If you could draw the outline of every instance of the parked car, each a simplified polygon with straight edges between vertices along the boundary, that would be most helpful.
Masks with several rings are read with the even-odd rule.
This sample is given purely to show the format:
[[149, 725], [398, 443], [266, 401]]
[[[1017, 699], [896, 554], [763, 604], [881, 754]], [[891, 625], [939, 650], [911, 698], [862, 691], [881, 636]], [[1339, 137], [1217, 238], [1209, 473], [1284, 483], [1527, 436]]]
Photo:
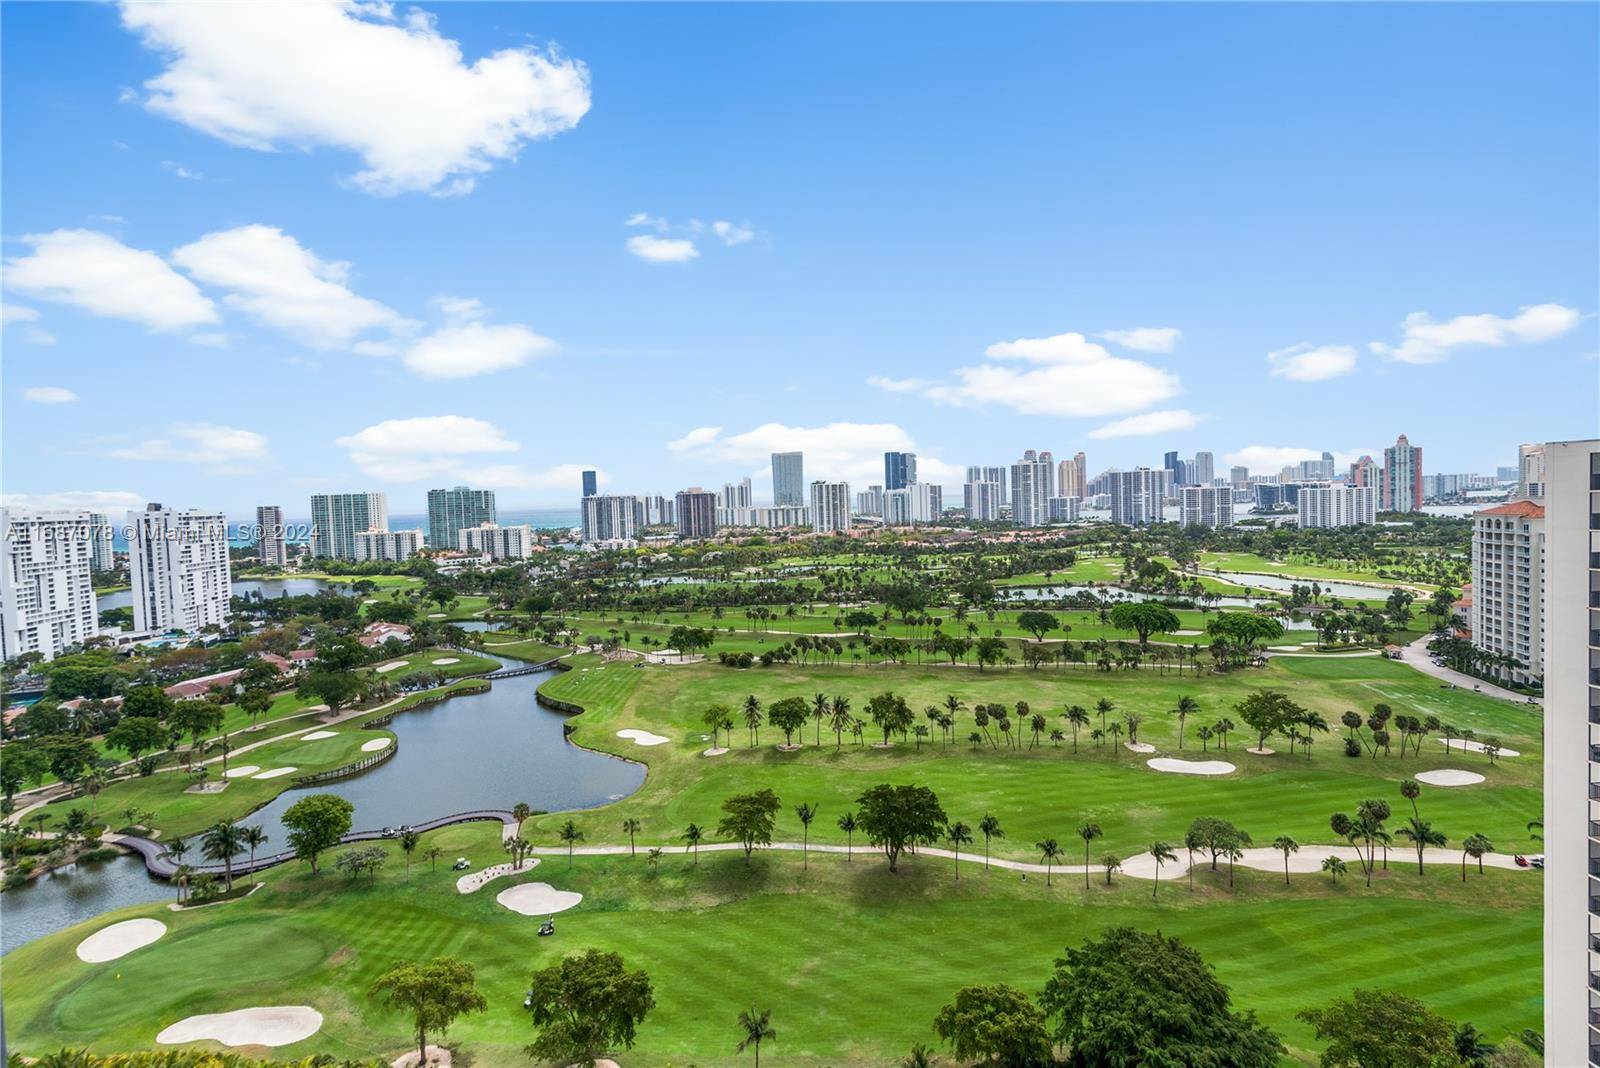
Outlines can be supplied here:
[[1518, 867], [1526, 868], [1530, 866], [1528, 859], [1522, 855], [1518, 854], [1514, 856], [1514, 862]]
[[1543, 855], [1536, 855], [1530, 858], [1529, 858], [1531, 866], [1535, 869], [1544, 869], [1545, 863]]
[[452, 870], [459, 871], [467, 869], [471, 867], [471, 863], [467, 858], [461, 857], [456, 860], [452, 866]]
[[386, 827], [381, 830], [381, 838], [388, 839], [397, 837], [398, 833], [393, 827]]

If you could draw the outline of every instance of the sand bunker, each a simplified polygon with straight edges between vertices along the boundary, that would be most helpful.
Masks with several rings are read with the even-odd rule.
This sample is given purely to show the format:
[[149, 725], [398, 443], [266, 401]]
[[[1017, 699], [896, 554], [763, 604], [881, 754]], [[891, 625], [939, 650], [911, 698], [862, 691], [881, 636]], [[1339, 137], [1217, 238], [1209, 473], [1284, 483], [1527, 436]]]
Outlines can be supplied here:
[[267, 780], [282, 777], [293, 773], [299, 770], [295, 767], [289, 767], [285, 766], [271, 769], [252, 776], [257, 780]]
[[516, 867], [511, 863], [504, 863], [485, 868], [479, 871], [466, 874], [457, 879], [456, 886], [457, 892], [461, 894], [473, 893], [487, 883], [503, 876], [525, 872], [529, 872], [540, 863], [539, 858], [529, 858], [524, 860], [520, 867]]
[[1485, 781], [1485, 776], [1474, 772], [1457, 769], [1437, 769], [1418, 773], [1415, 777], [1419, 782], [1442, 787], [1454, 787], [1474, 785]]
[[707, 757], [715, 757], [727, 754], [730, 751], [728, 747], [713, 747], [703, 751], [703, 755]]
[[1125, 748], [1136, 753], [1152, 753], [1156, 751], [1156, 747], [1152, 744], [1135, 742], [1128, 742], [1123, 743]]
[[325, 730], [316, 730], [302, 736], [302, 740], [313, 741], [336, 737], [338, 732]]
[[361, 747], [361, 751], [366, 752], [376, 752], [388, 748], [392, 743], [392, 739], [388, 737], [383, 737], [372, 739], [363, 743]]
[[1154, 758], [1147, 761], [1147, 765], [1158, 772], [1210, 776], [1232, 774], [1236, 769], [1234, 764], [1221, 760], [1191, 761], [1172, 758]]
[[[1440, 737], [1438, 741], [1442, 744], [1448, 744], [1453, 750], [1458, 748], [1480, 753], [1485, 752], [1485, 747], [1481, 742], [1459, 739], [1448, 740]], [[1515, 757], [1521, 755], [1520, 751], [1502, 747], [1495, 752], [1497, 757]]]
[[1269, 747], [1247, 747], [1246, 752], [1256, 755], [1266, 756], [1275, 754], [1275, 750]]
[[229, 768], [224, 774], [224, 777], [228, 779], [240, 778], [251, 775], [261, 770], [260, 766], [256, 765], [241, 765]]
[[190, 1016], [162, 1030], [155, 1040], [161, 1044], [176, 1044], [210, 1039], [231, 1047], [254, 1045], [277, 1047], [304, 1040], [320, 1030], [324, 1017], [309, 1006], [273, 1006], [241, 1009], [225, 1013]]
[[167, 930], [166, 925], [154, 919], [134, 919], [113, 924], [93, 933], [78, 944], [76, 951], [78, 958], [86, 962], [96, 963], [114, 960], [161, 939]]
[[456, 664], [460, 662], [460, 658], [448, 657], [435, 659], [431, 662], [434, 666], [438, 666]]
[[632, 728], [616, 731], [617, 736], [630, 740], [641, 746], [653, 746], [666, 743], [671, 739], [646, 731]]
[[530, 916], [544, 916], [569, 909], [581, 903], [583, 894], [575, 892], [558, 890], [545, 883], [528, 883], [509, 888], [501, 892], [496, 898], [497, 903], [515, 912]]
[[427, 618], [432, 619], [442, 619], [447, 617], [447, 613], [441, 613], [430, 613]]
[[391, 662], [378, 666], [375, 670], [376, 673], [385, 673], [408, 666], [408, 661], [401, 660]]

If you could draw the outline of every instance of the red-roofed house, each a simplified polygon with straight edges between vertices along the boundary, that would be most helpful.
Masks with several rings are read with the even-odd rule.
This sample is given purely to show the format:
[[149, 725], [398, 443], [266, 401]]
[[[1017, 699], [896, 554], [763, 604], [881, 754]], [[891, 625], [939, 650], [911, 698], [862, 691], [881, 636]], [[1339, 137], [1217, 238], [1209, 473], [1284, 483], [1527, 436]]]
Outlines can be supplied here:
[[359, 639], [362, 645], [371, 648], [390, 642], [411, 642], [413, 633], [410, 627], [402, 624], [387, 622], [373, 622], [366, 627]]
[[166, 687], [164, 692], [176, 700], [186, 700], [203, 698], [214, 689], [230, 688], [242, 674], [244, 669], [236, 669], [231, 671], [217, 673], [188, 680]]

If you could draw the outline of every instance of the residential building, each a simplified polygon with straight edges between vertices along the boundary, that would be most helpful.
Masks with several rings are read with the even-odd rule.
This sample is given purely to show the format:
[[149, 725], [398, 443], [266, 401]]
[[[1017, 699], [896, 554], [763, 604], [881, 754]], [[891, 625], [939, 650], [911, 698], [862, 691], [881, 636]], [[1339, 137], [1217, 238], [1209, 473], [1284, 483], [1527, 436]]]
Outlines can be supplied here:
[[1600, 726], [1600, 440], [1549, 442], [1543, 449], [1546, 587], [1545, 591], [1544, 752], [1544, 1010], [1545, 1064], [1567, 1066], [1600, 1064], [1600, 955], [1594, 950], [1600, 935], [1600, 893], [1593, 874], [1600, 852]]
[[131, 531], [129, 568], [135, 631], [199, 631], [208, 626], [224, 626], [228, 623], [231, 592], [231, 570], [226, 516], [222, 512], [173, 510], [151, 502], [143, 512], [129, 512], [127, 518]]
[[1538, 499], [1543, 497], [1546, 478], [1546, 446], [1542, 444], [1524, 444], [1519, 447], [1517, 486], [1516, 496], [1525, 499]]
[[361, 492], [353, 493], [312, 495], [311, 500], [311, 555], [316, 558], [355, 559], [355, 534], [371, 530], [386, 530], [388, 526], [387, 498], [384, 492]]
[[764, 529], [780, 529], [792, 527], [810, 527], [810, 509], [803, 505], [784, 505], [769, 507], [754, 507], [748, 510], [747, 525]]
[[1474, 512], [1471, 555], [1473, 599], [1469, 623], [1474, 647], [1517, 663], [1518, 667], [1507, 666], [1506, 673], [1516, 683], [1530, 683], [1544, 676], [1544, 616], [1545, 510], [1538, 502], [1522, 500]]
[[1143, 467], [1139, 467], [1132, 471], [1113, 472], [1110, 477], [1111, 521], [1117, 524], [1131, 526], [1144, 525], [1161, 521], [1164, 496], [1162, 473]]
[[679, 538], [708, 538], [715, 535], [717, 525], [716, 520], [717, 494], [698, 487], [693, 487], [676, 493], [674, 510]]
[[672, 499], [661, 495], [654, 495], [643, 498], [644, 521], [645, 525], [672, 525], [674, 521], [674, 503]]
[[1230, 484], [1236, 489], [1244, 489], [1248, 487], [1249, 481], [1249, 474], [1248, 467], [1237, 465], [1230, 468]]
[[[850, 491], [847, 482], [830, 482], [818, 480], [810, 483], [810, 509], [811, 527], [814, 532], [848, 532], [851, 528]], [[911, 454], [885, 454], [906, 456]]]
[[803, 506], [805, 502], [805, 493], [803, 453], [799, 452], [771, 453], [771, 464], [774, 506]]
[[636, 497], [625, 495], [595, 495], [582, 497], [580, 512], [580, 537], [583, 542], [627, 542], [636, 538], [642, 506]]
[[113, 544], [114, 531], [105, 513], [90, 512], [90, 563], [92, 571], [110, 572], [115, 570], [115, 556]]
[[884, 452], [885, 481], [884, 486], [886, 490], [899, 489], [917, 481], [916, 454], [908, 452]]
[[886, 490], [883, 495], [883, 508], [882, 515], [884, 526], [889, 527], [910, 526], [914, 521], [912, 495], [909, 487]]
[[[1371, 525], [1376, 522], [1377, 490], [1370, 486], [1354, 486], [1329, 483], [1294, 484], [1299, 526], [1303, 528], [1334, 528], [1361, 525]], [[1268, 489], [1277, 491], [1280, 499], [1285, 486], [1264, 487], [1258, 486], [1257, 490]]]
[[428, 545], [436, 549], [452, 550], [457, 548], [460, 530], [498, 521], [494, 491], [471, 489], [463, 485], [449, 489], [432, 489], [427, 492]]
[[1176, 451], [1170, 451], [1164, 454], [1163, 463], [1163, 470], [1170, 472], [1171, 484], [1178, 486], [1188, 484], [1190, 480], [1187, 462], [1181, 459]]
[[34, 511], [0, 508], [0, 530], [4, 537], [4, 558], [0, 562], [0, 661], [26, 653], [37, 653], [46, 661], [98, 634], [98, 607], [92, 586], [94, 514], [84, 511]]
[[884, 487], [876, 485], [870, 485], [867, 491], [856, 495], [856, 513], [861, 515], [876, 516], [882, 516], [884, 511]]
[[944, 505], [943, 500], [943, 487], [935, 484], [918, 482], [905, 488], [910, 492], [913, 522], [922, 523], [936, 523], [942, 518]]
[[1081, 500], [1084, 495], [1086, 476], [1086, 458], [1084, 453], [1080, 451], [1073, 457], [1059, 462], [1056, 483], [1057, 495]]
[[1047, 499], [1046, 512], [1047, 519], [1051, 522], [1077, 522], [1080, 517], [1080, 499], [1073, 496], [1057, 496]]
[[1382, 470], [1370, 456], [1364, 455], [1350, 465], [1348, 480], [1351, 485], [1359, 487], [1370, 487], [1376, 490], [1380, 489]]
[[1382, 475], [1382, 498], [1379, 506], [1384, 510], [1406, 512], [1418, 510], [1423, 502], [1422, 485], [1422, 448], [1410, 445], [1406, 436], [1401, 434], [1395, 445], [1384, 450], [1384, 465]]
[[963, 487], [963, 502], [966, 515], [969, 520], [991, 522], [999, 520], [1003, 493], [1001, 485], [998, 481], [990, 480], [977, 481], [969, 480]]
[[1051, 495], [1052, 464], [1039, 459], [1034, 450], [1028, 450], [1011, 468], [1011, 500], [1012, 520], [1016, 525], [1025, 527], [1042, 526], [1048, 522], [1047, 502]]
[[1519, 466], [1502, 466], [1496, 468], [1496, 483], [1502, 486], [1519, 484], [1521, 472]]
[[424, 534], [421, 528], [411, 530], [391, 531], [385, 529], [357, 532], [354, 537], [355, 560], [359, 562], [401, 562], [411, 558], [423, 549], [425, 542]]
[[1208, 451], [1200, 451], [1195, 454], [1191, 467], [1191, 478], [1192, 484], [1203, 486], [1210, 486], [1214, 479], [1214, 461], [1213, 454]]
[[725, 483], [719, 495], [719, 506], [726, 509], [748, 509], [753, 506], [753, 492], [751, 478], [745, 477], [738, 483]]
[[597, 495], [597, 472], [594, 470], [583, 470], [581, 473], [582, 497], [589, 497]]
[[261, 505], [256, 508], [255, 530], [258, 560], [262, 566], [283, 568], [287, 563], [286, 528], [282, 507], [273, 505]]
[[973, 465], [966, 468], [966, 482], [992, 482], [999, 485], [999, 506], [1004, 507], [1008, 500], [1008, 469], [1002, 466], [981, 466]]
[[1259, 481], [1252, 484], [1250, 488], [1253, 498], [1255, 511], [1268, 512], [1277, 510], [1285, 504], [1284, 486], [1276, 482]]
[[1217, 529], [1233, 526], [1233, 492], [1231, 487], [1203, 484], [1182, 486], [1179, 523], [1184, 527], [1195, 526]]
[[530, 525], [501, 526], [492, 522], [485, 522], [476, 526], [465, 528], [458, 533], [457, 549], [464, 552], [486, 555], [493, 561], [516, 560], [526, 559], [533, 555], [536, 539]]

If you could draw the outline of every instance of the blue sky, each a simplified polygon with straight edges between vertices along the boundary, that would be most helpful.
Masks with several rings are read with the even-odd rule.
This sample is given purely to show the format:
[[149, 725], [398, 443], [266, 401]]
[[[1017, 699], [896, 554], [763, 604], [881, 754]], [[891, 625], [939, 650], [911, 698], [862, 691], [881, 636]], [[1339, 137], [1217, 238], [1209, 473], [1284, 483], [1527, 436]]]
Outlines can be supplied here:
[[428, 487], [465, 481], [498, 489], [503, 507], [572, 503], [578, 467], [597, 466], [615, 491], [655, 493], [754, 474], [762, 497], [769, 450], [804, 448], [810, 476], [878, 482], [885, 447], [914, 448], [928, 474], [954, 486], [965, 463], [1008, 463], [1028, 448], [1086, 452], [1092, 472], [1204, 449], [1270, 472], [1301, 451], [1372, 452], [1406, 432], [1433, 471], [1488, 471], [1513, 459], [1517, 442], [1594, 434], [1597, 396], [1597, 8], [1592, 5], [655, 6], [470, 4], [354, 9], [8, 4], [3, 9], [4, 492], [13, 502], [123, 505], [146, 499], [243, 512], [263, 501], [303, 516], [311, 492], [383, 488], [394, 511], [415, 511]]

